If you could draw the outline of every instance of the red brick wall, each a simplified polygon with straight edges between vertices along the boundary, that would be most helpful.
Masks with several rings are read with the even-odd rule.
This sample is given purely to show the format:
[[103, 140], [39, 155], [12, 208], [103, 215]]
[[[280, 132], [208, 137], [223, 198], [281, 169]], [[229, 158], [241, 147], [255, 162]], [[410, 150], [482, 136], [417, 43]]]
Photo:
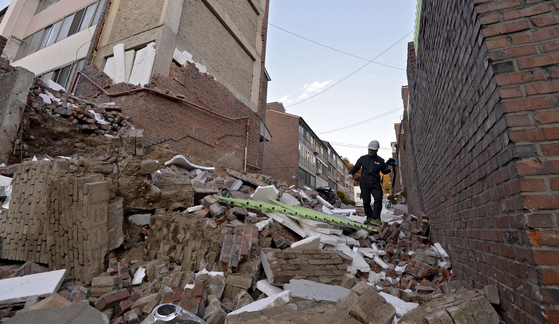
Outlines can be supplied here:
[[[244, 151], [246, 139], [246, 119], [232, 121], [195, 108], [185, 103], [173, 100], [148, 92], [141, 92], [115, 97], [107, 97], [84, 78], [80, 78], [76, 91], [78, 95], [96, 99], [100, 102], [115, 102], [131, 119], [136, 128], [144, 129], [145, 146], [148, 150], [154, 146], [166, 144], [188, 158], [188, 154], [213, 165], [217, 164], [243, 171], [244, 163]], [[154, 76], [150, 88], [174, 95], [184, 95], [188, 101], [225, 116], [236, 118], [246, 116], [250, 117], [250, 127], [248, 151], [248, 164], [261, 167], [261, 151], [259, 143], [260, 119], [258, 115], [234, 97], [232, 93], [210, 75], [201, 73], [191, 63], [184, 67], [172, 63], [170, 77]], [[105, 88], [110, 94], [130, 89], [128, 85], [122, 84], [109, 86], [108, 78], [101, 73], [94, 70], [91, 66], [86, 66], [85, 73]], [[248, 171], [255, 172], [250, 167]]]
[[559, 229], [558, 225], [559, 199], [559, 114], [558, 110], [559, 74], [559, 1], [483, 0], [458, 0], [438, 2], [424, 1], [423, 6], [417, 57], [411, 52], [408, 73], [410, 97], [410, 119], [406, 129], [406, 155], [408, 167], [409, 207], [412, 213], [422, 211], [430, 217], [433, 241], [441, 242], [450, 254], [455, 274], [472, 287], [479, 288], [485, 285], [497, 285], [501, 298], [501, 314], [506, 323], [559, 323]]
[[298, 162], [299, 150], [298, 146], [299, 140], [299, 118], [288, 114], [278, 112], [274, 110], [268, 110], [266, 122], [272, 136], [272, 141], [264, 143], [264, 166], [262, 173], [273, 177], [274, 179], [286, 181], [289, 185], [293, 185], [297, 186], [298, 172]]
[[0, 35], [0, 55], [2, 54], [7, 42], [7, 39], [4, 37]]

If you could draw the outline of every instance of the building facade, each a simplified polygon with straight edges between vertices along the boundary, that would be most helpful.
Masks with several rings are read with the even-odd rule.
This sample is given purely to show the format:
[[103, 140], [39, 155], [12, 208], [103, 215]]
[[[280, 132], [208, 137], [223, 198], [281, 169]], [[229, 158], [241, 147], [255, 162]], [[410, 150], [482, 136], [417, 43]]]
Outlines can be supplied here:
[[406, 175], [408, 186], [408, 210], [412, 213], [425, 213], [430, 219], [432, 241], [441, 243], [451, 257], [454, 275], [473, 288], [491, 285], [498, 287], [500, 299], [499, 312], [506, 323], [559, 323], [559, 317], [559, 142], [559, 107], [557, 97], [559, 90], [559, 3], [555, 1], [495, 1], [460, 0], [456, 1], [420, 1], [415, 43], [409, 43], [408, 60], [409, 102], [404, 120]]
[[349, 183], [345, 178], [349, 171], [342, 159], [335, 151], [328, 142], [321, 141], [307, 123], [299, 116], [286, 113], [282, 103], [269, 103], [266, 115], [266, 124], [271, 134], [271, 141], [264, 143], [264, 159], [262, 172], [279, 180], [285, 181], [290, 185], [300, 188], [308, 187], [313, 189], [320, 187], [329, 187], [335, 190], [344, 192], [347, 197], [353, 197], [353, 190], [348, 189]]
[[8, 39], [3, 56], [9, 60], [13, 66], [20, 66], [27, 69], [46, 80], [52, 80], [68, 89], [76, 76], [76, 72], [83, 68], [93, 34], [101, 17], [107, 0], [12, 0], [0, 25], [0, 34]]

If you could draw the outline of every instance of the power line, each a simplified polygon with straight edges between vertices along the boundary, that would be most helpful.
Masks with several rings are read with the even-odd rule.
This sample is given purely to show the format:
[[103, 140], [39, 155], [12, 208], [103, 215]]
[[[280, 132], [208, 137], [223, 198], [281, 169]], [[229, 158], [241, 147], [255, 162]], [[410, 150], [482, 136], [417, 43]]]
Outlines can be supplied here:
[[404, 71], [406, 71], [407, 70], [401, 68], [381, 63], [377, 62], [372, 62], [375, 60], [372, 60], [355, 55], [329, 46], [315, 41], [307, 38], [303, 36], [297, 34], [270, 23], [267, 24], [287, 33], [318, 45], [332, 50], [346, 55], [366, 61], [375, 63], [376, 64]]
[[402, 108], [403, 110], [403, 106], [394, 109], [377, 116], [349, 125], [345, 126], [332, 130], [324, 132], [318, 133], [319, 134], [324, 134], [338, 131], [347, 129], [361, 125], [377, 119], [381, 118], [397, 111], [401, 111]]
[[344, 81], [358, 72], [377, 59], [393, 47], [395, 46], [413, 32], [413, 30], [407, 34], [392, 45], [384, 51], [378, 55], [372, 60], [368, 62], [364, 65], [344, 78], [339, 81], [335, 83], [331, 86], [320, 92], [307, 98], [306, 99], [293, 104], [285, 107], [291, 107], [299, 104], [309, 100], [323, 93]]

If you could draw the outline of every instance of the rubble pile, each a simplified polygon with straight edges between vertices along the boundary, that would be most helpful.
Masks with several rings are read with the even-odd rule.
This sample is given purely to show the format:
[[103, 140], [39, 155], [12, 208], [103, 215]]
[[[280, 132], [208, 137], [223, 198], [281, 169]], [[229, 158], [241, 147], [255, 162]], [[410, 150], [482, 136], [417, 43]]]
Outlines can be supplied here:
[[[229, 170], [217, 173], [215, 168], [195, 165], [179, 154], [163, 163], [155, 160], [143, 160], [134, 138], [114, 138], [114, 146], [85, 158], [44, 160], [22, 163], [13, 176], [13, 192], [8, 212], [0, 215], [2, 259], [29, 261], [21, 267], [8, 263], [0, 268], [0, 315], [2, 323], [20, 323], [58, 306], [56, 318], [61, 323], [66, 315], [76, 321], [80, 316], [97, 317], [111, 323], [153, 323], [153, 319], [163, 316], [188, 316], [184, 323], [286, 323], [298, 321], [337, 323], [418, 323], [444, 312], [453, 320], [465, 318], [488, 319], [483, 323], [499, 323], [499, 318], [492, 305], [499, 304], [498, 294], [489, 287], [480, 292], [464, 289], [463, 283], [453, 277], [450, 259], [440, 244], [429, 242], [429, 222], [425, 215], [416, 216], [397, 209], [384, 211], [382, 227], [364, 226], [365, 217], [352, 206], [333, 207], [312, 188], [296, 189], [266, 176]], [[22, 277], [42, 290], [17, 289]], [[21, 292], [13, 296], [3, 296], [1, 287]], [[51, 275], [50, 286], [37, 285], [45, 279], [37, 275]], [[88, 306], [88, 312], [76, 316], [76, 307]]]
[[94, 133], [103, 135], [106, 134], [116, 136], [122, 130], [134, 128], [128, 117], [121, 113], [120, 109], [113, 104], [99, 104], [73, 96], [55, 83], [50, 80], [47, 86], [42, 80], [38, 78], [29, 93], [27, 106], [33, 109], [43, 111], [57, 118], [65, 119], [84, 130], [92, 131]]

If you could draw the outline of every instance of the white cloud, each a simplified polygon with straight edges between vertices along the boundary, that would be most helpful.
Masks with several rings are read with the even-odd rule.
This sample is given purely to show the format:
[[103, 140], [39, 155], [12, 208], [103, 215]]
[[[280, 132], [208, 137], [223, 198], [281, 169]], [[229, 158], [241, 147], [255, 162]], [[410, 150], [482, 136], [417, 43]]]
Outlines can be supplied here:
[[296, 99], [300, 100], [304, 100], [308, 98], [310, 96], [306, 93], [305, 93], [301, 95]]
[[289, 104], [293, 102], [290, 98], [290, 95], [286, 95], [282, 97], [278, 100], [278, 101], [284, 104]]
[[322, 91], [335, 82], [332, 80], [328, 80], [330, 81], [325, 81], [321, 83], [317, 81], [314, 82], [310, 84], [305, 84], [303, 87], [304, 92], [305, 90], [305, 94], [309, 94], [318, 93]]

